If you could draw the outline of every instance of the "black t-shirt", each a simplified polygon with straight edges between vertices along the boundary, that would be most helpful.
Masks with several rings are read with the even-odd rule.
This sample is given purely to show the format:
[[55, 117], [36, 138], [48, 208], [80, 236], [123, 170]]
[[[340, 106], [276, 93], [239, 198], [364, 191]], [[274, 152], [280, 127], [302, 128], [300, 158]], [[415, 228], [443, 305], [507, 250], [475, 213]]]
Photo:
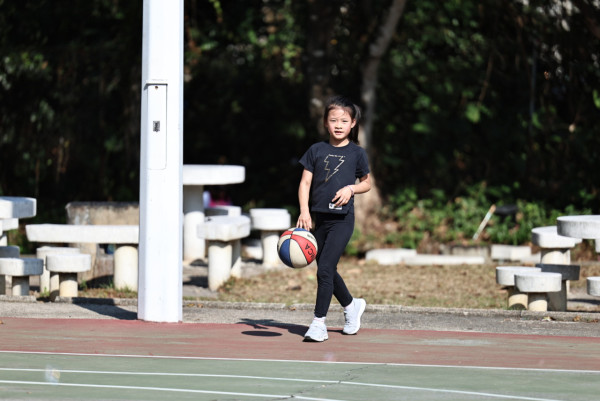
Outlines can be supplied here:
[[331, 201], [334, 197], [336, 192], [347, 185], [352, 185], [356, 183], [356, 179], [363, 177], [369, 173], [369, 167], [366, 153], [363, 148], [352, 142], [347, 145], [339, 147], [332, 146], [328, 141], [322, 141], [311, 146], [301, 158], [299, 162], [307, 170], [313, 174], [311, 189], [311, 211], [319, 212], [345, 214], [353, 211], [354, 197], [347, 204], [341, 207], [336, 207]]

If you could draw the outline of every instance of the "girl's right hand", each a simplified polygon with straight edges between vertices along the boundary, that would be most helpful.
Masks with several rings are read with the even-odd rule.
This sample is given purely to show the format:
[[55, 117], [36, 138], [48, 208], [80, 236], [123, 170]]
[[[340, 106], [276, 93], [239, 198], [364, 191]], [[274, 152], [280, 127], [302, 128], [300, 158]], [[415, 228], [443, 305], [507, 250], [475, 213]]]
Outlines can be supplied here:
[[296, 227], [301, 228], [308, 230], [312, 229], [312, 221], [311, 216], [309, 212], [301, 212], [299, 218], [298, 218]]

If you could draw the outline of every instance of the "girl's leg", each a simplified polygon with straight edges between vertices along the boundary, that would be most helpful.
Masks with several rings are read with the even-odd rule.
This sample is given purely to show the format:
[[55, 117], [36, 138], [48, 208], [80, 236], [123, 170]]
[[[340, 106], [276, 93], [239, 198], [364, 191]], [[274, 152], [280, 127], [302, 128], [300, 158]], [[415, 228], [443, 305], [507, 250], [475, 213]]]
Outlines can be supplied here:
[[315, 220], [316, 225], [315, 236], [318, 244], [317, 267], [318, 265], [317, 276], [318, 286], [315, 313], [315, 317], [326, 317], [331, 301], [334, 294], [342, 306], [346, 306], [352, 302], [352, 297], [346, 286], [344, 281], [337, 271], [337, 265], [353, 232], [354, 226], [354, 218], [353, 214], [343, 215], [325, 214], [317, 214]]

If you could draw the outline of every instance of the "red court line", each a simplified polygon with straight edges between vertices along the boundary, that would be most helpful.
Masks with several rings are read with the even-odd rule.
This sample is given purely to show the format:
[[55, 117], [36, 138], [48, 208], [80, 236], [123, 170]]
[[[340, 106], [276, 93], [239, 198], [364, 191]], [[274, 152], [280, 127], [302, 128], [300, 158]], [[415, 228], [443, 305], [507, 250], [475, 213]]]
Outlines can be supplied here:
[[524, 368], [539, 369], [590, 370], [600, 371], [600, 339], [587, 337], [573, 337], [434, 331], [363, 329], [355, 336], [343, 336], [339, 328], [329, 329], [329, 340], [323, 343], [304, 343], [302, 339], [306, 326], [269, 326], [253, 324], [154, 323], [132, 320], [57, 319], [1, 318], [0, 331], [0, 350], [7, 351], [185, 357], [350, 362]]

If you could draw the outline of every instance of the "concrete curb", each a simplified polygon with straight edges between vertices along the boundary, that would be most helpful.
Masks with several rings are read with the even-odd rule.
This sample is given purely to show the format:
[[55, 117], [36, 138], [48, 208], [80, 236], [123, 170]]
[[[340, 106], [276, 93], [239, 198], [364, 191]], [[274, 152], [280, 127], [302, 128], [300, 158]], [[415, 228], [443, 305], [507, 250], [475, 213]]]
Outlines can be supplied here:
[[[371, 304], [367, 306], [366, 311], [373, 313], [386, 314], [395, 314], [399, 313], [433, 315], [451, 315], [477, 317], [488, 317], [530, 320], [548, 320], [566, 322], [600, 322], [600, 313], [590, 312], [556, 312], [552, 311], [538, 312], [522, 310], [480, 309], [453, 308], [418, 307], [395, 305]], [[189, 301], [183, 300], [183, 309], [199, 309], [197, 308], [232, 310], [250, 310], [311, 311], [315, 308], [313, 304], [295, 304], [287, 305], [283, 303], [230, 302], [212, 301]], [[137, 306], [137, 299], [131, 298], [87, 298], [79, 297], [75, 298], [57, 297], [55, 303], [83, 305], [89, 304], [94, 305]], [[21, 302], [14, 297], [1, 296], [0, 301], [5, 299], [10, 302]], [[27, 297], [26, 302], [36, 302], [35, 297]]]

